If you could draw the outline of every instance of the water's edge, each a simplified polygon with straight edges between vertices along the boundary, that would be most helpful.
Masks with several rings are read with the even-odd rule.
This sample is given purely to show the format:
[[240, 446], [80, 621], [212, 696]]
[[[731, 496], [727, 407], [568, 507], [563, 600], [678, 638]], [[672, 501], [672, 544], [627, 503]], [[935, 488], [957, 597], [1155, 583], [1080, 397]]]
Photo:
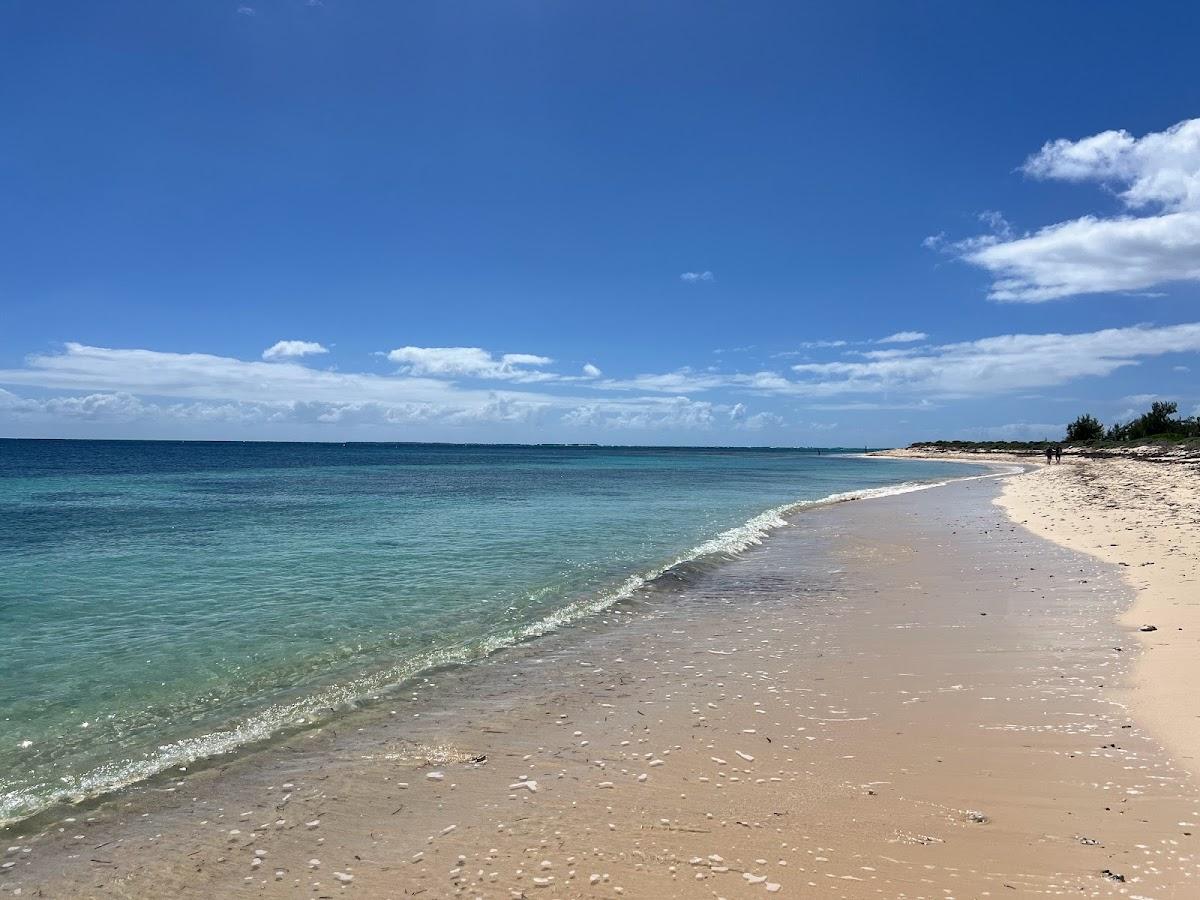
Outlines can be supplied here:
[[491, 634], [473, 645], [453, 645], [426, 653], [344, 684], [336, 684], [292, 703], [273, 706], [239, 720], [229, 728], [159, 746], [157, 753], [142, 758], [115, 761], [82, 775], [73, 789], [65, 788], [55, 796], [8, 797], [6, 805], [23, 811], [0, 820], [0, 832], [30, 829], [71, 809], [88, 808], [133, 785], [156, 783], [169, 770], [185, 767], [192, 772], [200, 771], [235, 753], [254, 753], [302, 732], [327, 725], [337, 717], [382, 700], [411, 684], [415, 678], [453, 667], [466, 666], [527, 643], [629, 601], [663, 581], [683, 582], [764, 542], [777, 529], [795, 524], [796, 517], [807, 511], [839, 503], [900, 495], [963, 481], [1001, 477], [1023, 471], [1022, 467], [980, 460], [979, 464], [995, 470], [986, 474], [913, 482], [835, 493], [819, 498], [775, 506], [691, 548], [667, 563], [633, 575], [606, 592], [566, 604], [534, 622]]

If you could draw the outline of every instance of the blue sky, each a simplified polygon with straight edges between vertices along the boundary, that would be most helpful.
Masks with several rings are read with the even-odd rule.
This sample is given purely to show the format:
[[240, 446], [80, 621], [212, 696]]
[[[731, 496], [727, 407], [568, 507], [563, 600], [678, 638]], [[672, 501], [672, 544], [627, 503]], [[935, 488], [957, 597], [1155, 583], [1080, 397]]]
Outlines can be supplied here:
[[1162, 395], [1193, 411], [1200, 391], [1200, 87], [1194, 57], [1200, 10], [1192, 4], [1062, 3], [404, 3], [286, 0], [77, 3], [21, 2], [0, 9], [0, 247], [0, 435], [884, 446], [933, 437], [1043, 437], [1085, 408], [1109, 422]]

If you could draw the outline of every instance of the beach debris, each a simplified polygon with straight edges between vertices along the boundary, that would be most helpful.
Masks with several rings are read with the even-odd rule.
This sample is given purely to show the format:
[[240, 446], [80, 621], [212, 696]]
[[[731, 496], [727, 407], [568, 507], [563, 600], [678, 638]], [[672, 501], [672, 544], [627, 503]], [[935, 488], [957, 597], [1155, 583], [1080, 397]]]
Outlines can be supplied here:
[[321, 864], [318, 858], [313, 858], [308, 861], [308, 865], [310, 869], [319, 869]]
[[538, 782], [535, 780], [523, 780], [509, 785], [509, 790], [526, 789], [535, 794], [538, 790]]
[[1153, 632], [1158, 630], [1157, 626], [1148, 624], [1140, 627], [1140, 632]]
[[1110, 880], [1121, 883], [1127, 882], [1125, 876], [1114, 872], [1110, 869], [1106, 868], [1101, 871], [1102, 876]]
[[354, 880], [354, 876], [352, 874], [340, 872], [334, 872], [333, 874], [335, 879], [344, 884], [348, 884]]
[[735, 751], [736, 755], [746, 761], [750, 762], [754, 761], [754, 756], [750, 755], [739, 750]]
[[432, 781], [440, 781], [444, 780], [444, 773], [440, 771], [435, 771], [427, 773], [426, 778]]
[[1101, 844], [1098, 840], [1083, 836], [1078, 836], [1078, 840], [1080, 844], [1087, 846], [1098, 846]]
[[977, 810], [967, 810], [964, 814], [965, 819], [970, 822], [977, 824], [985, 824], [990, 821], [988, 816], [982, 812]]
[[309, 830], [313, 830], [317, 829], [320, 825], [320, 820], [316, 819], [305, 823], [305, 827]]

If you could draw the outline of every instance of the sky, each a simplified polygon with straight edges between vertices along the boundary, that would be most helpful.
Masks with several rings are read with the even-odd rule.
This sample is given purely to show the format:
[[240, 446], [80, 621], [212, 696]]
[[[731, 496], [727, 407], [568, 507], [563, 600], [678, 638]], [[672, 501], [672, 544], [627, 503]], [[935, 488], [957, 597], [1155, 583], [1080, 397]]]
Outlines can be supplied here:
[[109, 3], [14, 0], [0, 8], [0, 436], [888, 447], [925, 439], [1055, 439], [1078, 413], [1126, 420], [1157, 398], [1177, 400], [1184, 415], [1200, 407], [1200, 89], [1194, 62], [1200, 7], [1191, 3], [729, 2], [369, 2], [365, 0], [115, 0]]

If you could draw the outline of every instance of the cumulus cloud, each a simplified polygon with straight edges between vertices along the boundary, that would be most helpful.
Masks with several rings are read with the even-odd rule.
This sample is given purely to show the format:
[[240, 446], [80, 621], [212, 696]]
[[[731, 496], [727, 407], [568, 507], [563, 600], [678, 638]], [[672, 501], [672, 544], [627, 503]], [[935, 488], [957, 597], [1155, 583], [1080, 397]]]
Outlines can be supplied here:
[[[1167, 354], [1192, 354], [1165, 362], [1182, 367], [1200, 353], [1200, 322], [1166, 326], [1143, 325], [1072, 334], [1009, 334], [953, 343], [879, 347], [831, 361], [798, 363], [783, 371], [730, 371], [684, 368], [623, 378], [606, 378], [590, 362], [580, 375], [564, 376], [541, 370], [552, 360], [530, 353], [497, 354], [476, 348], [401, 348], [389, 354], [398, 370], [385, 374], [312, 369], [295, 359], [245, 360], [209, 354], [103, 348], [68, 342], [60, 352], [32, 354], [21, 367], [0, 370], [0, 416], [9, 421], [32, 418], [121, 422], [156, 419], [165, 421], [363, 425], [511, 423], [615, 429], [755, 429], [783, 427], [777, 410], [750, 411], [754, 399], [786, 398], [808, 409], [861, 411], [932, 408], [959, 399], [987, 396], [1019, 396], [1085, 378], [1103, 377]], [[465, 378], [494, 381], [487, 388]]]
[[269, 361], [283, 359], [297, 358], [309, 355], [325, 354], [329, 352], [327, 348], [316, 342], [296, 340], [281, 340], [263, 351], [262, 359]]
[[597, 378], [601, 376], [602, 372], [598, 367], [591, 363], [586, 363], [582, 368], [583, 375], [588, 378]]
[[898, 343], [909, 343], [923, 341], [929, 337], [927, 333], [916, 331], [900, 331], [876, 340], [875, 343], [881, 344]]
[[710, 271], [706, 270], [702, 272], [685, 272], [680, 275], [680, 279], [686, 283], [711, 282], [715, 281], [715, 275]]
[[1040, 302], [1087, 293], [1138, 292], [1163, 283], [1200, 280], [1200, 119], [1189, 119], [1162, 131], [1135, 137], [1123, 130], [1107, 131], [1077, 140], [1059, 139], [1046, 144], [1026, 161], [1022, 169], [1030, 178], [1096, 183], [1114, 192], [1126, 212], [1113, 216], [1086, 215], [1015, 237], [1007, 224], [989, 234], [950, 243], [939, 237], [927, 239], [927, 245], [939, 246], [990, 272], [994, 278], [989, 297], [999, 301]]
[[[0, 414], [12, 419], [84, 419], [117, 422], [145, 419], [199, 423], [234, 422], [243, 424], [402, 425], [435, 423], [453, 426], [480, 424], [589, 424], [608, 429], [691, 429], [712, 427], [721, 406], [680, 396], [583, 397], [542, 392], [534, 389], [480, 390], [412, 372], [390, 375], [317, 370], [292, 361], [259, 362], [207, 354], [183, 354], [140, 349], [111, 349], [68, 342], [61, 352], [31, 355], [23, 368], [0, 370], [0, 385], [70, 392], [66, 395], [30, 398], [0, 387]], [[550, 359], [529, 354], [486, 355], [492, 362], [481, 371], [547, 364]], [[436, 364], [437, 356], [424, 356], [406, 367], [449, 374], [481, 370], [467, 365]], [[458, 358], [479, 361], [479, 355], [468, 354]], [[592, 385], [591, 378], [576, 383]]]
[[775, 413], [765, 412], [750, 414], [744, 403], [738, 403], [728, 410], [729, 419], [736, 427], [747, 430], [756, 431], [771, 427], [782, 427], [785, 419]]
[[525, 381], [549, 381], [558, 377], [552, 373], [535, 371], [528, 368], [546, 366], [553, 362], [552, 358], [526, 353], [506, 353], [498, 356], [478, 347], [419, 347], [407, 346], [389, 351], [388, 359], [401, 365], [402, 371], [408, 374], [447, 377], [465, 377], [498, 380]]

